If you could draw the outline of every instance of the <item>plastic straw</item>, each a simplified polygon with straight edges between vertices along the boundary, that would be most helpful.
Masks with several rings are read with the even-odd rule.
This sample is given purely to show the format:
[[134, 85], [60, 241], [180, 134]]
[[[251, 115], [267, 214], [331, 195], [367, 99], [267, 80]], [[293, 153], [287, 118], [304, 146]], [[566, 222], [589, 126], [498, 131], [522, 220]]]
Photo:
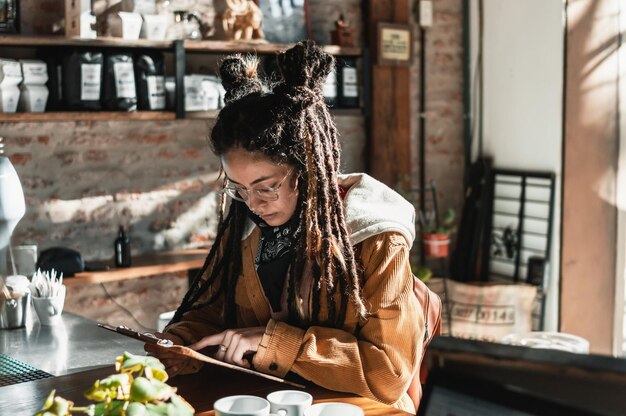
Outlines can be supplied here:
[[62, 287], [63, 273], [60, 274], [59, 278], [57, 278], [57, 272], [53, 269], [49, 272], [38, 269], [33, 276], [31, 283], [31, 291], [34, 297], [57, 297], [61, 292]]
[[18, 274], [16, 268], [14, 256], [11, 244], [9, 242], [8, 248], [10, 257], [11, 267], [12, 265], [13, 274], [16, 275]]

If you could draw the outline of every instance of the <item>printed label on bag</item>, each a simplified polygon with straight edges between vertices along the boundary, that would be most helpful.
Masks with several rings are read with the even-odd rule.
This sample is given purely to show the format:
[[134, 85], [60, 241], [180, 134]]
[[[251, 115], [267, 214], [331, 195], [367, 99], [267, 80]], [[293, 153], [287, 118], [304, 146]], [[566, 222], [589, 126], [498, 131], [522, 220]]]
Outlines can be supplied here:
[[347, 98], [350, 97], [358, 97], [358, 89], [357, 85], [351, 84], [344, 84], [343, 87], [343, 96]]
[[164, 109], [166, 105], [165, 86], [165, 76], [156, 76], [152, 75], [146, 77], [148, 97], [150, 109], [155, 110], [160, 109]]
[[81, 64], [81, 100], [86, 101], [96, 101], [100, 99], [101, 81], [101, 64]]
[[487, 305], [464, 303], [456, 302], [452, 302], [451, 309], [452, 319], [460, 320], [485, 325], [511, 325], [515, 323], [515, 306], [511, 305]]
[[115, 62], [113, 66], [114, 78], [115, 78], [116, 94], [117, 98], [135, 98], [136, 94], [134, 74], [133, 66], [132, 62]]
[[343, 82], [345, 83], [352, 84], [356, 84], [357, 82], [357, 72], [356, 68], [348, 67], [344, 67], [342, 72], [343, 76]]

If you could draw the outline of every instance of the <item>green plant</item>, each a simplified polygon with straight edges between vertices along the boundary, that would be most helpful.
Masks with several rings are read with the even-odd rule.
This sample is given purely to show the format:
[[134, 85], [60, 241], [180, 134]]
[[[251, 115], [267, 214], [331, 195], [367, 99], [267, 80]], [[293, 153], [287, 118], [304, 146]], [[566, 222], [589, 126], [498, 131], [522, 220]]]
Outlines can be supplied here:
[[453, 225], [456, 217], [454, 209], [448, 208], [440, 219], [438, 217], [435, 211], [429, 211], [425, 213], [421, 211], [419, 213], [419, 219], [422, 233], [427, 233], [444, 234], [449, 235], [456, 231], [456, 227]]
[[415, 266], [413, 267], [412, 267], [414, 275], [423, 282], [425, 283], [426, 282], [432, 277], [433, 273], [431, 269], [427, 267], [419, 267]]
[[124, 351], [124, 354], [116, 359], [115, 366], [117, 373], [96, 381], [92, 387], [85, 393], [85, 398], [98, 403], [76, 408], [72, 402], [55, 395], [56, 391], [52, 391], [41, 409], [35, 416], [64, 416], [79, 413], [95, 416], [190, 416], [194, 414], [194, 408], [181, 397], [176, 394], [176, 389], [167, 384], [168, 375], [163, 364], [156, 357], [146, 356], [137, 356]]

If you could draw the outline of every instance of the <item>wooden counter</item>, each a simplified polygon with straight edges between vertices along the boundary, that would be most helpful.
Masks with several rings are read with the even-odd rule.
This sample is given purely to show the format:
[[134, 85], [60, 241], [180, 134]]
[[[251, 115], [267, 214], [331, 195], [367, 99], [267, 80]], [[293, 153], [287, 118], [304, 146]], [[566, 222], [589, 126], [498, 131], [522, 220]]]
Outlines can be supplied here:
[[[175, 377], [167, 383], [178, 388], [176, 392], [194, 407], [197, 415], [214, 416], [213, 403], [218, 399], [225, 396], [247, 394], [265, 398], [270, 392], [286, 389], [284, 384], [206, 364], [200, 373]], [[115, 372], [113, 366], [107, 366], [67, 375], [0, 387], [0, 404], [3, 414], [34, 414], [41, 406], [52, 389], [56, 389], [57, 395], [72, 401], [78, 406], [89, 403], [83, 394], [97, 379], [101, 379]], [[367, 416], [409, 416], [413, 413], [408, 413], [370, 399], [355, 396], [351, 394], [331, 391], [309, 383], [304, 390], [310, 393], [314, 399], [314, 403], [331, 401], [351, 403], [362, 408]]]
[[[125, 351], [143, 355], [143, 343], [97, 327], [96, 322], [64, 312], [63, 322], [57, 326], [43, 327], [37, 324], [29, 324], [26, 328], [0, 331], [0, 353], [56, 376], [0, 387], [0, 415], [32, 415], [39, 410], [50, 392], [55, 389], [58, 396], [71, 400], [78, 406], [90, 403], [83, 394], [96, 381], [114, 373], [114, 359]], [[199, 373], [174, 377], [167, 382], [177, 388], [177, 393], [184, 398], [195, 408], [198, 415], [214, 416], [213, 403], [219, 398], [232, 395], [247, 394], [265, 398], [270, 392], [293, 388], [282, 383], [212, 365], [206, 365]], [[304, 390], [311, 394], [316, 402], [336, 401], [350, 403], [361, 407], [367, 416], [408, 416], [413, 415], [384, 404], [352, 394], [332, 391], [298, 378], [299, 383], [305, 384]]]

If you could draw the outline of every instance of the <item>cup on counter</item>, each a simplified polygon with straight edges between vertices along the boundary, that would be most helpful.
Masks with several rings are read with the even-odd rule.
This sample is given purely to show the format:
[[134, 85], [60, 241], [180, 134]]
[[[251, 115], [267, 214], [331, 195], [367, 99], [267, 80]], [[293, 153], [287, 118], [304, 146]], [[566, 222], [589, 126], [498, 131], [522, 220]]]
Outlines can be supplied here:
[[270, 404], [270, 412], [279, 416], [304, 416], [304, 411], [311, 406], [313, 398], [309, 393], [297, 390], [282, 390], [280, 391], [273, 392], [267, 395], [267, 399]]
[[17, 273], [27, 276], [29, 280], [31, 279], [36, 270], [37, 254], [37, 245], [33, 244], [26, 245], [12, 246], [12, 254], [14, 262], [14, 267]]
[[221, 398], [214, 403], [215, 416], [269, 416], [270, 412], [270, 403], [261, 397], [249, 395], [236, 395]]
[[58, 324], [61, 320], [61, 315], [63, 310], [66, 291], [66, 287], [63, 285], [55, 296], [47, 297], [37, 297], [33, 296], [32, 300], [34, 308], [41, 324], [42, 325], [52, 326]]
[[31, 296], [29, 292], [25, 292], [13, 291], [8, 299], [4, 295], [0, 294], [0, 329], [6, 329], [21, 328], [25, 327], [30, 308], [30, 300]]
[[364, 411], [359, 407], [352, 404], [336, 402], [325, 402], [323, 403], [318, 403], [313, 405], [305, 411], [304, 416], [334, 416], [338, 415], [345, 416], [364, 416]]

